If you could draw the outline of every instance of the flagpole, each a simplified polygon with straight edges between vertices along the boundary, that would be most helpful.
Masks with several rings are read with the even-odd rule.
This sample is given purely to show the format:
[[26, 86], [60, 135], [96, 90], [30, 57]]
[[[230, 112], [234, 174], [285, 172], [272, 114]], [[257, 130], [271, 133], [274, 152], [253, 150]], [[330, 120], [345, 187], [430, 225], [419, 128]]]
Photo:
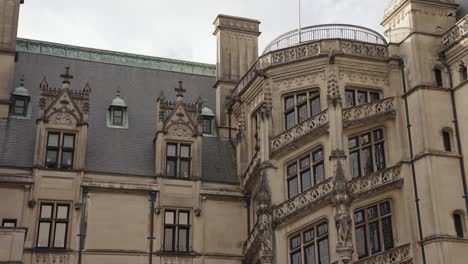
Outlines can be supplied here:
[[298, 0], [298, 33], [299, 43], [301, 43], [301, 0]]

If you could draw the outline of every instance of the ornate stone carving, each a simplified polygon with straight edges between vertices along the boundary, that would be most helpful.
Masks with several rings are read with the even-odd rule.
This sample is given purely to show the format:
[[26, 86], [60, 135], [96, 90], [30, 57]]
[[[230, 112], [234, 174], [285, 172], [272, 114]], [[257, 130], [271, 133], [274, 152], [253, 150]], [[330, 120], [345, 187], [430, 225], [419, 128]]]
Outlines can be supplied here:
[[335, 68], [331, 68], [328, 73], [327, 90], [327, 97], [328, 103], [333, 105], [334, 106], [335, 106], [339, 103], [341, 103], [341, 96], [339, 91], [338, 80], [338, 75]]
[[368, 176], [360, 177], [353, 180], [349, 182], [349, 188], [352, 193], [356, 195], [370, 192], [380, 188], [384, 188], [388, 186], [391, 186], [395, 184], [402, 183], [403, 179], [401, 175], [401, 165], [397, 165], [374, 173]]
[[468, 18], [466, 15], [464, 18], [459, 21], [456, 25], [445, 34], [443, 35], [442, 39], [442, 43], [443, 47], [446, 47], [456, 42], [468, 33]]
[[163, 256], [161, 260], [162, 262], [162, 264], [192, 264], [193, 262], [193, 257], [189, 256]]
[[354, 262], [354, 264], [412, 264], [413, 262], [411, 255], [411, 249], [410, 244], [406, 244], [384, 252], [380, 254], [365, 258], [361, 260]]
[[315, 186], [307, 191], [302, 193], [295, 197], [275, 207], [273, 211], [274, 223], [281, 223], [286, 219], [290, 217], [299, 213], [306, 208], [311, 207], [315, 205], [319, 206], [320, 201], [324, 201], [332, 195], [334, 183], [331, 177], [324, 182], [320, 184]]
[[326, 110], [312, 117], [305, 121], [290, 129], [285, 131], [272, 139], [271, 144], [271, 152], [276, 153], [282, 149], [302, 138], [305, 136], [311, 135], [315, 132], [319, 132], [321, 128], [328, 124], [328, 114]]
[[168, 134], [173, 135], [179, 137], [183, 137], [188, 138], [186, 137], [191, 137], [193, 134], [192, 130], [187, 126], [183, 124], [177, 124], [170, 126], [168, 130]]
[[363, 119], [382, 116], [387, 114], [390, 115], [395, 115], [396, 111], [396, 106], [395, 97], [390, 97], [384, 99], [365, 104], [349, 108], [343, 110], [343, 117], [344, 125], [348, 126], [354, 122], [359, 121]]

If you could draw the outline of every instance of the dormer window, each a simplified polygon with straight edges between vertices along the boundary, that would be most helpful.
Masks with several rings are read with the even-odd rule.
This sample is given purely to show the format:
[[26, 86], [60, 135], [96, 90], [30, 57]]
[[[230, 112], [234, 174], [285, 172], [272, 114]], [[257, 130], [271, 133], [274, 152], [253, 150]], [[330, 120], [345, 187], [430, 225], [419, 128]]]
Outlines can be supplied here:
[[73, 168], [73, 164], [75, 145], [75, 135], [67, 133], [59, 132], [49, 132], [47, 137], [46, 152], [46, 158], [45, 167], [50, 168], [71, 169]]
[[120, 96], [120, 92], [118, 91], [116, 96], [109, 107], [107, 122], [107, 126], [113, 128], [128, 128], [128, 122], [127, 107], [126, 103]]
[[189, 178], [191, 171], [191, 146], [187, 144], [169, 143], [167, 144], [166, 159], [166, 176], [170, 177]]
[[14, 90], [11, 96], [10, 115], [13, 117], [28, 117], [30, 108], [29, 106], [30, 100], [30, 96], [29, 91], [25, 88], [23, 87], [23, 83], [24, 79], [21, 79], [21, 85]]
[[215, 115], [213, 111], [209, 108], [208, 107], [206, 102], [205, 101], [202, 109], [203, 129], [203, 134], [206, 135], [215, 135], [215, 120], [214, 122]]

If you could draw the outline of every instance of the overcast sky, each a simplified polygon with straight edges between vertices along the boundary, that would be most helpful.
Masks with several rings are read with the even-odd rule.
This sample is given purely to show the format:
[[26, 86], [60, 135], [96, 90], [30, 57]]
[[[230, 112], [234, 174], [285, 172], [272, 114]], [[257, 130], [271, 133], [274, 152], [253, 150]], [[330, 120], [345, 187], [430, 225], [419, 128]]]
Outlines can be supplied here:
[[[262, 33], [259, 40], [260, 51], [275, 37], [290, 30], [297, 28], [298, 22], [297, 0], [99, 0], [27, 0], [21, 7], [18, 37], [103, 49], [155, 56], [210, 63], [216, 63], [216, 46], [212, 23], [218, 13], [257, 19], [262, 22], [260, 26]], [[385, 6], [392, 0], [302, 0], [302, 26], [330, 23], [344, 23], [360, 25], [382, 32], [380, 24]]]

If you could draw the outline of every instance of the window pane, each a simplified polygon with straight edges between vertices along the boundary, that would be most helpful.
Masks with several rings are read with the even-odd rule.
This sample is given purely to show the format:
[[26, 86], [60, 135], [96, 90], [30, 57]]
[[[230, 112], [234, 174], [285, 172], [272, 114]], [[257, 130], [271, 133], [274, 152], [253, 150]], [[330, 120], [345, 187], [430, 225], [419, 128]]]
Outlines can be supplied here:
[[374, 206], [367, 209], [367, 216], [369, 220], [376, 219], [378, 217], [377, 206]]
[[301, 173], [301, 191], [303, 192], [311, 188], [312, 187], [311, 180], [311, 173], [309, 169]]
[[325, 223], [320, 225], [317, 227], [317, 236], [319, 236], [319, 237], [328, 233], [328, 225], [329, 224]]
[[58, 151], [52, 150], [47, 150], [46, 153], [46, 166], [49, 168], [55, 168], [57, 165], [57, 161]]
[[385, 161], [384, 144], [382, 143], [380, 143], [375, 145], [375, 155], [377, 171], [385, 168], [386, 166]]
[[367, 92], [359, 91], [357, 93], [357, 105], [361, 105], [363, 104], [368, 103]]
[[303, 102], [306, 101], [307, 97], [307, 95], [305, 94], [300, 94], [298, 95], [297, 96], [297, 102], [298, 104]]
[[376, 92], [370, 92], [370, 102], [376, 101], [380, 100], [380, 93]]
[[298, 106], [298, 123], [300, 123], [304, 121], [308, 118], [307, 108], [307, 104], [303, 104], [303, 105]]
[[63, 147], [68, 148], [73, 148], [74, 146], [74, 135], [67, 135], [65, 134], [64, 136]]
[[384, 216], [391, 213], [391, 209], [390, 204], [389, 202], [385, 202], [381, 204], [380, 205], [381, 215]]
[[367, 250], [366, 237], [365, 226], [361, 226], [361, 227], [356, 228], [356, 248], [359, 259], [360, 258], [367, 256]]
[[172, 144], [168, 144], [167, 147], [167, 156], [169, 156], [173, 157], [177, 156], [177, 150], [176, 152], [177, 146], [178, 145]]
[[319, 161], [323, 159], [323, 150], [321, 149], [313, 153], [313, 160], [314, 162]]
[[41, 205], [40, 219], [41, 218], [52, 218], [52, 215], [53, 205], [43, 205], [45, 204]]
[[463, 231], [462, 218], [460, 214], [458, 213], [456, 213], [452, 216], [454, 217], [454, 221], [456, 234], [458, 238], [463, 238], [464, 236]]
[[67, 151], [63, 151], [62, 153], [62, 157], [61, 166], [62, 168], [67, 169], [72, 168], [73, 162], [73, 152]]
[[371, 148], [369, 147], [367, 148], [363, 148], [362, 151], [362, 158], [363, 172], [365, 176], [366, 176], [373, 172], [372, 153]]
[[323, 163], [321, 163], [314, 166], [314, 173], [315, 185], [322, 183], [325, 179], [324, 171], [324, 167]]
[[394, 247], [393, 240], [393, 234], [392, 230], [391, 217], [387, 217], [382, 219], [382, 230], [384, 245], [384, 249], [386, 250], [390, 249]]
[[301, 239], [299, 235], [298, 236], [291, 238], [290, 243], [290, 249], [292, 250], [297, 248], [300, 247], [301, 243]]
[[320, 97], [318, 96], [315, 97], [311, 99], [313, 100], [310, 101], [311, 113], [312, 116], [319, 114], [321, 112], [320, 101]]
[[288, 175], [292, 175], [296, 174], [297, 170], [297, 166], [295, 162], [294, 164], [293, 164], [289, 166], [288, 165], [287, 171]]
[[349, 149], [351, 149], [355, 148], [359, 146], [358, 138], [356, 137], [352, 138], [350, 138], [348, 143], [349, 145]]
[[189, 251], [188, 250], [188, 238], [187, 240], [188, 233], [188, 229], [183, 228], [179, 228], [178, 233], [179, 231], [178, 238], [178, 251], [185, 252]]
[[167, 176], [174, 177], [176, 176], [176, 172], [175, 169], [176, 165], [176, 161], [174, 160], [167, 160], [166, 165], [166, 172]]
[[189, 213], [187, 212], [179, 212], [179, 225], [188, 225], [189, 223]]
[[306, 168], [310, 166], [310, 160], [309, 156], [306, 157], [300, 160], [300, 167], [301, 169]]
[[304, 249], [305, 251], [305, 264], [314, 264], [316, 263], [315, 250], [314, 244], [312, 244]]
[[175, 212], [171, 211], [165, 211], [165, 224], [175, 224]]
[[329, 264], [329, 250], [328, 239], [324, 239], [318, 242], [319, 259], [319, 263], [322, 264]]
[[381, 251], [380, 244], [379, 226], [378, 222], [374, 222], [369, 224], [369, 235], [371, 250], [371, 254], [375, 254], [380, 252]]
[[57, 208], [56, 218], [59, 219], [68, 219], [68, 206], [66, 205], [59, 205]]
[[190, 157], [190, 146], [188, 145], [181, 145], [180, 147], [180, 151], [181, 157], [188, 158]]
[[288, 96], [290, 97], [286, 97], [285, 100], [285, 109], [288, 109], [294, 106], [294, 96]]
[[377, 129], [379, 130], [375, 130], [374, 133], [374, 139], [375, 141], [379, 140], [382, 140], [384, 138], [383, 134], [383, 130], [381, 129]]
[[165, 228], [164, 233], [164, 250], [167, 251], [174, 251], [173, 245], [174, 237], [174, 229], [172, 228]]
[[288, 180], [288, 184], [289, 198], [291, 198], [295, 197], [298, 193], [298, 181], [297, 177], [294, 177]]
[[358, 224], [364, 221], [364, 213], [362, 210], [357, 212], [354, 215], [354, 220], [356, 224]]
[[119, 118], [120, 120], [123, 115], [123, 111], [120, 109], [114, 109], [113, 112], [114, 118]]
[[59, 134], [53, 133], [49, 133], [48, 136], [48, 142], [47, 146], [58, 147], [59, 138]]
[[38, 235], [37, 246], [40, 247], [49, 247], [50, 226], [52, 224], [49, 222], [40, 222], [39, 225]]
[[64, 248], [65, 246], [66, 234], [67, 224], [65, 223], [56, 223], [55, 226], [54, 246], [56, 248]]
[[286, 129], [290, 129], [290, 128], [294, 127], [295, 123], [294, 112], [294, 111], [287, 113], [286, 112], [285, 119], [286, 124]]
[[366, 134], [365, 134], [361, 136], [361, 145], [366, 145], [370, 143], [371, 142], [370, 137], [370, 133]]
[[181, 160], [180, 163], [180, 177], [184, 178], [188, 178], [190, 175], [190, 161], [186, 160]]
[[347, 90], [345, 91], [346, 103], [346, 108], [355, 106], [355, 94], [354, 90]]
[[301, 253], [299, 250], [298, 252], [292, 253], [291, 256], [291, 264], [301, 264], [302, 260], [301, 259]]
[[212, 134], [212, 120], [210, 119], [204, 119], [203, 122], [203, 133], [208, 134]]
[[311, 229], [305, 232], [304, 233], [304, 242], [309, 242], [313, 240], [314, 238], [314, 229]]
[[359, 152], [357, 151], [350, 153], [350, 171], [353, 179], [360, 176], [360, 161]]

